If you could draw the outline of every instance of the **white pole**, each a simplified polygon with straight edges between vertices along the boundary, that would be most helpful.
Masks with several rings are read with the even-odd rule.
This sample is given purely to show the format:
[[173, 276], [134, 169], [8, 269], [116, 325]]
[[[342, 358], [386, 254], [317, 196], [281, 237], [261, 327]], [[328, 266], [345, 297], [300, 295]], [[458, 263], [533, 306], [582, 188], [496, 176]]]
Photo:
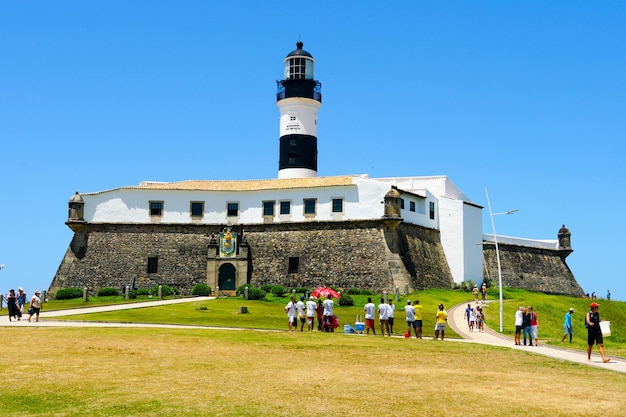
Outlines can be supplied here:
[[512, 214], [519, 210], [515, 209], [500, 213], [493, 213], [491, 207], [488, 192], [486, 187], [485, 190], [488, 205], [492, 228], [496, 253], [498, 274], [499, 294], [499, 317], [500, 333], [504, 332], [503, 331], [503, 292], [502, 281], [501, 264], [497, 239], [497, 237], [494, 220], [494, 215]]
[[498, 274], [499, 294], [499, 323], [500, 333], [504, 332], [503, 331], [503, 303], [502, 282], [501, 267], [499, 251], [495, 226], [493, 215], [488, 194], [486, 187], [485, 191], [487, 199], [489, 212], [491, 221], [495, 247], [496, 253]]

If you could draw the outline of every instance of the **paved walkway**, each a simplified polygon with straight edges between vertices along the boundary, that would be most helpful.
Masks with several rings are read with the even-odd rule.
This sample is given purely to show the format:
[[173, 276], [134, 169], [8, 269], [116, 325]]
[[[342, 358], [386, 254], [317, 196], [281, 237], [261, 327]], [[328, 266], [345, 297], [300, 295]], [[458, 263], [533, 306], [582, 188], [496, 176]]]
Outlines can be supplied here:
[[[594, 348], [591, 361], [587, 361], [586, 352], [574, 350], [563, 347], [542, 345], [536, 346], [515, 346], [512, 338], [500, 334], [489, 328], [485, 327], [485, 332], [469, 331], [464, 315], [467, 302], [453, 307], [448, 310], [448, 325], [464, 339], [446, 339], [450, 341], [484, 344], [525, 351], [534, 354], [539, 354], [553, 358], [619, 372], [626, 373], [626, 360], [609, 356], [611, 361], [603, 364], [596, 346]], [[131, 323], [79, 322], [53, 320], [57, 317], [129, 309], [134, 309], [181, 303], [213, 300], [215, 297], [194, 297], [178, 299], [149, 301], [127, 304], [48, 311], [42, 311], [39, 322], [28, 322], [26, 314], [21, 321], [9, 321], [5, 318], [0, 321], [0, 326], [7, 327], [17, 326], [42, 327], [80, 327], [89, 326], [94, 327], [169, 328], [249, 330], [250, 329], [204, 326]], [[483, 307], [488, 310], [489, 303]]]
[[[603, 363], [599, 353], [598, 348], [594, 346], [591, 357], [591, 361], [587, 361], [587, 352], [570, 349], [565, 347], [541, 345], [541, 338], [539, 338], [539, 346], [516, 346], [513, 339], [503, 335], [485, 326], [485, 332], [469, 331], [466, 320], [464, 317], [466, 308], [468, 303], [464, 303], [453, 307], [448, 310], [448, 322], [451, 328], [462, 337], [464, 342], [484, 344], [525, 351], [530, 353], [543, 355], [553, 358], [620, 372], [626, 373], [626, 360], [607, 355], [611, 360], [607, 363]], [[489, 309], [489, 304], [485, 304], [483, 309]], [[475, 305], [472, 300], [470, 304]]]

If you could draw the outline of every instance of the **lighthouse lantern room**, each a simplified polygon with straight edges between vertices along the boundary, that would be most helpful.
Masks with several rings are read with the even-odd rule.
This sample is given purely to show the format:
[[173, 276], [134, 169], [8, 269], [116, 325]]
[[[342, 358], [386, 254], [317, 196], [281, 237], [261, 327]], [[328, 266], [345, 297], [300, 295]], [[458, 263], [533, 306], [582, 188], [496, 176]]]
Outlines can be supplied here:
[[302, 49], [303, 43], [297, 42], [297, 49], [288, 54], [284, 60], [284, 79], [277, 81], [277, 103], [280, 113], [280, 127], [279, 178], [305, 178], [317, 176], [317, 126], [318, 112], [322, 102], [321, 89], [321, 82], [314, 80], [314, 59], [310, 53]]

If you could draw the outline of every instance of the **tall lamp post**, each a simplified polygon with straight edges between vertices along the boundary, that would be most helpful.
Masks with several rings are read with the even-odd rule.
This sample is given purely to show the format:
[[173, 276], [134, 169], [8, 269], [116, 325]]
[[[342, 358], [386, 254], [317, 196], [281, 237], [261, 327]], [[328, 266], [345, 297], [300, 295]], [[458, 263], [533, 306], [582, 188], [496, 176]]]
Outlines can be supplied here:
[[494, 216], [503, 215], [507, 215], [512, 214], [518, 211], [518, 209], [509, 210], [505, 212], [493, 213], [491, 207], [488, 193], [486, 187], [485, 190], [493, 233], [496, 254], [498, 274], [499, 292], [499, 317], [500, 333], [504, 332], [503, 331], [503, 295], [502, 278], [500, 257], [494, 220]]

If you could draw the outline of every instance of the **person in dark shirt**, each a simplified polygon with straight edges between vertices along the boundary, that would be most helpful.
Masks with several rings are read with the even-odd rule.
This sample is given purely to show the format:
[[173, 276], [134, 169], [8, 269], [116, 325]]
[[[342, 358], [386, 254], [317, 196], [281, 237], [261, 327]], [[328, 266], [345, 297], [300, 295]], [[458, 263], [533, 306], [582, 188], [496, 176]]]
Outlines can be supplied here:
[[586, 315], [585, 321], [588, 329], [588, 346], [587, 351], [588, 357], [588, 361], [591, 361], [591, 354], [594, 343], [597, 344], [603, 361], [605, 363], [611, 361], [605, 355], [603, 344], [603, 336], [600, 327], [601, 319], [598, 310], [600, 305], [594, 302], [590, 304], [591, 310]]

